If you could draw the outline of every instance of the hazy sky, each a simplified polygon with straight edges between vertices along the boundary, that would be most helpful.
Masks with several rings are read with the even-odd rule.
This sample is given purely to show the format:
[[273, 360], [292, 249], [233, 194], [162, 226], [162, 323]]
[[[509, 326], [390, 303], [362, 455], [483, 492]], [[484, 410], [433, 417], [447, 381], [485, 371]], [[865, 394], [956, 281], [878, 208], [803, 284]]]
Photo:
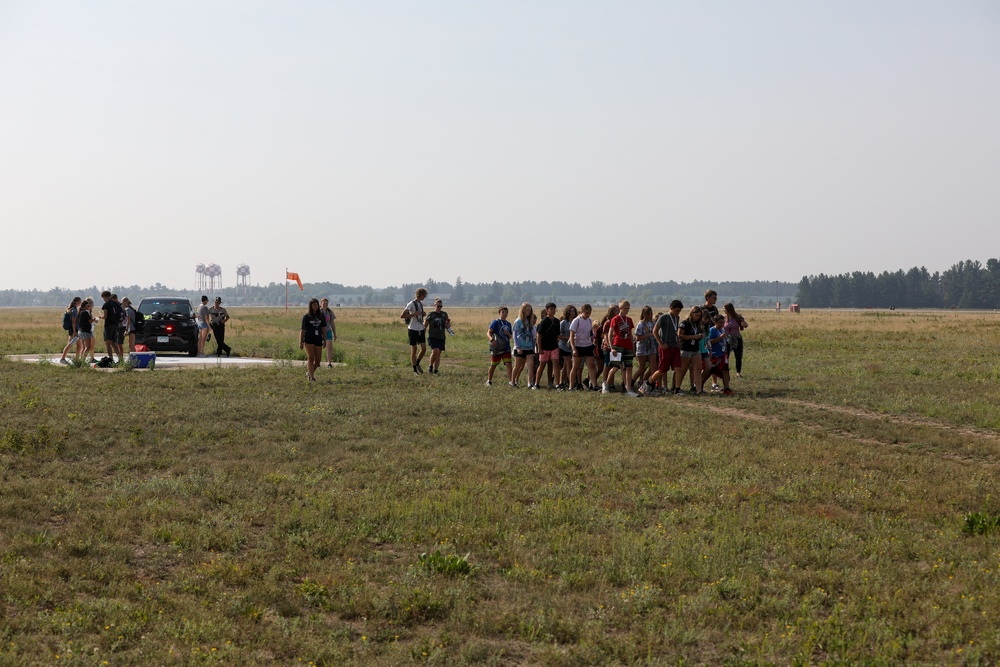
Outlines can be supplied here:
[[140, 283], [193, 288], [196, 263], [219, 263], [230, 286], [238, 263], [250, 264], [252, 283], [281, 282], [286, 266], [308, 280], [380, 287], [424, 280], [507, 281], [798, 280], [805, 274], [908, 268], [946, 269], [957, 260], [1000, 257], [1000, 2], [990, 1], [671, 1], [339, 2], [0, 0], [0, 288], [47, 288]]

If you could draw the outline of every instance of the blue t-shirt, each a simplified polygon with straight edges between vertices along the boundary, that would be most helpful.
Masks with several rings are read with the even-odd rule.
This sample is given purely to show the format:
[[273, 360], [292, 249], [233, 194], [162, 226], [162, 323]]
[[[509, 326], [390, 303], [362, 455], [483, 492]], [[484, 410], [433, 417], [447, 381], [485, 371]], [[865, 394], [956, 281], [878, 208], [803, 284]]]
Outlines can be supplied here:
[[511, 352], [510, 342], [513, 335], [512, 324], [499, 318], [493, 321], [489, 328], [495, 339], [493, 350], [498, 353]]
[[710, 346], [710, 354], [715, 357], [723, 356], [725, 354], [726, 346], [724, 334], [724, 330], [713, 326], [709, 332], [709, 340], [722, 336], [724, 337]]
[[526, 324], [519, 318], [514, 321], [513, 332], [515, 347], [519, 350], [533, 350], [535, 345], [535, 338], [536, 328]]

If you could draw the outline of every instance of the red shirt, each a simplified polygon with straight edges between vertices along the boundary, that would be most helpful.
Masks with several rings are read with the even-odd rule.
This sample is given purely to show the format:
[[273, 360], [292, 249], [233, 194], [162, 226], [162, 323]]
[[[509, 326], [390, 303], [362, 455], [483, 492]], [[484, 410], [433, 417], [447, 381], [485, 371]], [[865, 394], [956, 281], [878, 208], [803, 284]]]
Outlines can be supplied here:
[[610, 334], [611, 342], [613, 347], [620, 347], [626, 350], [634, 350], [634, 337], [632, 333], [634, 326], [633, 320], [626, 316], [619, 314], [610, 320]]

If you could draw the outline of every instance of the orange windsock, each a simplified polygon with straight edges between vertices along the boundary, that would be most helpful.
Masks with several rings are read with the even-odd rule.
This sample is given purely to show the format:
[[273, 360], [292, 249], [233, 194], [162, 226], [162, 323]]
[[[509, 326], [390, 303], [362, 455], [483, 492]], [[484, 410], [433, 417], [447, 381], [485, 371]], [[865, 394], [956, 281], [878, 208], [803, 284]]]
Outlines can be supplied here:
[[297, 284], [300, 290], [304, 290], [303, 284], [297, 272], [290, 272], [286, 271], [286, 280], [294, 280]]

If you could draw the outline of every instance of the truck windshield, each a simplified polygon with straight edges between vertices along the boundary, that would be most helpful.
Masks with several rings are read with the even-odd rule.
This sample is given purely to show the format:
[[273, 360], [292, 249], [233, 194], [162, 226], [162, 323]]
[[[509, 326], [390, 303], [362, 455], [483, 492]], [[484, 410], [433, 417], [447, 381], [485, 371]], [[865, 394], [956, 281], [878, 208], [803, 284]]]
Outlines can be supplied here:
[[165, 315], [177, 314], [185, 316], [189, 316], [193, 315], [191, 306], [189, 301], [185, 299], [149, 299], [141, 301], [138, 311], [146, 317], [155, 311]]

